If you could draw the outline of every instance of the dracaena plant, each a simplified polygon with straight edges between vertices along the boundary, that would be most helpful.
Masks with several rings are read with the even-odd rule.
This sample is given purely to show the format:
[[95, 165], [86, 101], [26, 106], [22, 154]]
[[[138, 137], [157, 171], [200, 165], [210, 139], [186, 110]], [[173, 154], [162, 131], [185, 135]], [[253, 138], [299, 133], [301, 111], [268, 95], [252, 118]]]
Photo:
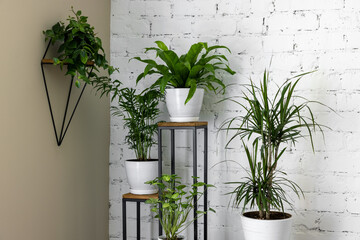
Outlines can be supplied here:
[[150, 153], [152, 145], [156, 144], [154, 137], [157, 131], [157, 124], [155, 121], [160, 112], [158, 104], [161, 99], [162, 95], [158, 90], [149, 90], [147, 89], [142, 92], [137, 94], [135, 89], [129, 88], [121, 88], [118, 93], [118, 99], [117, 106], [111, 106], [112, 115], [121, 117], [124, 121], [124, 127], [129, 131], [125, 137], [125, 141], [128, 145], [135, 153], [136, 159], [141, 160], [146, 160], [150, 159]]
[[251, 207], [257, 206], [260, 219], [270, 219], [271, 209], [275, 209], [284, 212], [284, 202], [293, 207], [286, 190], [292, 190], [299, 198], [303, 193], [298, 185], [286, 177], [286, 173], [277, 169], [278, 162], [283, 155], [289, 144], [295, 145], [301, 138], [309, 138], [313, 152], [314, 151], [313, 134], [317, 129], [323, 134], [323, 125], [317, 124], [310, 106], [311, 103], [322, 104], [316, 101], [310, 101], [305, 98], [295, 94], [295, 89], [301, 78], [309, 73], [302, 74], [287, 80], [275, 91], [273, 97], [270, 96], [268, 85], [269, 79], [269, 74], [265, 69], [263, 77], [259, 87], [255, 85], [252, 81], [248, 85], [244, 85], [243, 95], [240, 99], [232, 98], [226, 99], [238, 104], [244, 114], [227, 120], [222, 124], [221, 129], [234, 132], [227, 144], [226, 147], [236, 138], [247, 141], [252, 144], [252, 151], [243, 143], [250, 169], [246, 178], [238, 182], [230, 182], [239, 185], [231, 193], [233, 196], [233, 202], [236, 207], [243, 203], [243, 211], [247, 205]]
[[224, 49], [230, 52], [229, 48], [217, 45], [209, 47], [207, 43], [201, 42], [192, 45], [187, 53], [182, 55], [179, 57], [175, 52], [171, 50], [161, 41], [156, 41], [157, 47], [146, 48], [145, 53], [153, 50], [156, 54], [155, 58], [159, 57], [162, 63], [158, 63], [153, 59], [142, 59], [139, 57], [132, 58], [147, 64], [143, 72], [138, 76], [136, 81], [137, 83], [148, 75], [158, 75], [159, 77], [151, 87], [158, 87], [163, 94], [166, 87], [183, 88], [190, 88], [185, 104], [191, 99], [198, 87], [207, 89], [216, 93], [220, 92], [224, 93], [225, 89], [225, 85], [222, 80], [218, 78], [218, 73], [222, 71], [233, 75], [235, 73], [228, 65], [228, 61], [225, 55], [214, 53], [214, 50], [220, 49]]
[[246, 169], [248, 175], [240, 181], [234, 182], [227, 182], [227, 184], [236, 184], [237, 186], [234, 190], [229, 193], [233, 198], [233, 206], [237, 207], [241, 204], [243, 205], [242, 210], [244, 212], [246, 207], [255, 208], [257, 207], [259, 212], [258, 218], [263, 219], [271, 219], [271, 208], [279, 210], [284, 213], [284, 203], [286, 203], [290, 206], [292, 206], [292, 202], [288, 200], [288, 194], [286, 190], [289, 189], [295, 193], [299, 197], [304, 195], [300, 187], [294, 182], [286, 178], [286, 173], [276, 169], [277, 163], [285, 149], [284, 149], [273, 162], [271, 166], [268, 166], [269, 163], [266, 154], [266, 148], [258, 147], [259, 143], [257, 138], [252, 145], [252, 151], [243, 143], [249, 167], [249, 169]]
[[[88, 16], [83, 16], [81, 11], [75, 11], [72, 7], [71, 9], [74, 16], [69, 16], [67, 25], [60, 21], [58, 22], [49, 29], [43, 32], [45, 36], [45, 41], [49, 40], [52, 45], [59, 43], [58, 51], [58, 56], [53, 58], [55, 65], [61, 66], [61, 70], [65, 64], [67, 70], [65, 74], [75, 78], [75, 84], [78, 88], [80, 85], [80, 80], [93, 85], [97, 89], [102, 90], [103, 84], [110, 81], [109, 77], [117, 69], [109, 65], [103, 48], [101, 39], [97, 37], [93, 27], [87, 22]], [[107, 84], [105, 91], [116, 91], [116, 86]], [[100, 76], [100, 70], [105, 70], [108, 76]], [[89, 62], [91, 66], [88, 66]]]
[[[180, 180], [181, 178], [176, 175], [167, 175], [165, 174], [160, 177], [146, 183], [159, 187], [159, 199], [150, 199], [145, 202], [152, 205], [151, 211], [156, 213], [156, 218], [158, 218], [162, 227], [163, 227], [165, 234], [167, 240], [177, 240], [180, 233], [184, 231], [187, 227], [197, 219], [207, 213], [207, 211], [197, 211], [197, 217], [189, 219], [189, 215], [193, 210], [195, 205], [203, 195], [205, 193], [199, 190], [199, 187], [209, 188], [215, 186], [201, 182], [197, 182], [189, 186], [182, 184]], [[215, 212], [213, 209], [209, 208], [209, 211]], [[195, 198], [197, 202], [193, 202]]]

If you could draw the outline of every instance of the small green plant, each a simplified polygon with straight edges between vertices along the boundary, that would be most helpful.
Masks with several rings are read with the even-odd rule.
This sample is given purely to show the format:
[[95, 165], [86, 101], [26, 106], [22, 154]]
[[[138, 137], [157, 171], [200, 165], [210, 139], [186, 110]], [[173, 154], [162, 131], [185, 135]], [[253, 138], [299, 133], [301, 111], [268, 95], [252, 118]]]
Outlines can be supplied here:
[[[194, 208], [194, 200], [196, 197], [198, 202], [204, 193], [198, 190], [199, 187], [209, 188], [215, 186], [201, 182], [198, 182], [191, 185], [190, 188], [183, 184], [178, 180], [181, 178], [174, 175], [164, 175], [146, 183], [159, 187], [159, 199], [150, 199], [145, 202], [152, 205], [152, 210], [150, 211], [157, 213], [156, 218], [158, 218], [164, 230], [165, 234], [167, 240], [177, 240], [180, 233], [184, 231], [196, 219], [208, 213], [205, 211], [197, 211], [197, 216], [190, 220], [188, 220], [189, 214]], [[209, 211], [215, 212], [213, 209], [209, 208]]]
[[[234, 206], [239, 206], [242, 202], [244, 211], [246, 206], [254, 207], [257, 206], [260, 219], [270, 219], [271, 209], [276, 209], [284, 212], [284, 203], [288, 203], [292, 208], [292, 203], [288, 200], [288, 196], [285, 190], [287, 188], [295, 192], [298, 197], [302, 196], [302, 191], [298, 185], [292, 181], [286, 178], [286, 173], [276, 169], [279, 160], [287, 148], [282, 145], [290, 143], [295, 144], [301, 138], [309, 137], [314, 152], [313, 134], [318, 128], [323, 134], [322, 126], [316, 122], [312, 111], [309, 105], [311, 103], [323, 104], [316, 101], [310, 101], [300, 96], [296, 96], [294, 92], [297, 85], [301, 78], [309, 73], [302, 74], [287, 80], [278, 89], [275, 93], [273, 98], [269, 97], [268, 85], [269, 79], [269, 73], [265, 70], [260, 87], [258, 87], [251, 81], [245, 88], [241, 102], [233, 98], [226, 99], [238, 104], [245, 113], [245, 116], [237, 116], [226, 121], [222, 124], [221, 129], [228, 131], [235, 131], [228, 142], [226, 148], [235, 138], [246, 139], [252, 143], [253, 149], [252, 153], [243, 141], [243, 143], [250, 169], [244, 181], [230, 183], [239, 185], [229, 194], [233, 194]], [[306, 131], [307, 135], [304, 135], [302, 130]]]
[[[136, 81], [137, 83], [148, 75], [156, 74], [160, 76], [152, 86], [153, 87], [158, 87], [163, 94], [166, 87], [183, 88], [190, 88], [185, 104], [192, 98], [197, 88], [198, 87], [205, 88], [216, 93], [225, 91], [225, 84], [218, 77], [218, 72], [223, 71], [227, 72], [233, 75], [235, 72], [227, 65], [228, 61], [224, 54], [212, 54], [213, 51], [217, 49], [225, 49], [230, 52], [228, 48], [224, 46], [214, 46], [208, 47], [207, 43], [201, 42], [192, 45], [187, 53], [179, 57], [174, 51], [168, 49], [168, 48], [162, 41], [156, 41], [157, 47], [146, 48], [145, 53], [149, 51], [156, 51], [156, 58], [159, 57], [165, 65], [158, 63], [152, 59], [142, 59], [139, 57], [132, 58], [147, 64], [143, 72], [138, 76]], [[222, 91], [217, 91], [219, 85]]]
[[[43, 32], [45, 36], [45, 41], [50, 40], [51, 44], [60, 43], [59, 47], [57, 51], [59, 55], [53, 58], [55, 65], [59, 65], [62, 69], [65, 64], [67, 67], [67, 71], [65, 75], [68, 75], [75, 79], [76, 76], [75, 84], [78, 88], [80, 85], [79, 79], [90, 84], [97, 83], [97, 86], [101, 86], [100, 82], [106, 82], [110, 78], [106, 76], [99, 76], [98, 74], [101, 69], [106, 70], [109, 76], [117, 69], [109, 65], [106, 59], [101, 39], [97, 37], [93, 27], [87, 22], [88, 16], [82, 16], [82, 11], [74, 11], [73, 6], [71, 9], [75, 17], [69, 16], [67, 25], [60, 21], [47, 30]], [[90, 67], [86, 67], [89, 63], [94, 64]], [[111, 89], [116, 90], [116, 87]], [[112, 88], [109, 84], [108, 87]]]
[[162, 95], [158, 90], [146, 90], [139, 94], [136, 94], [136, 90], [131, 88], [124, 88], [119, 90], [118, 97], [118, 106], [111, 107], [114, 116], [122, 117], [124, 121], [124, 128], [128, 128], [128, 133], [125, 138], [125, 142], [129, 145], [130, 149], [133, 149], [138, 160], [146, 160], [150, 159], [150, 152], [152, 145], [156, 143], [154, 136], [157, 131], [157, 124], [155, 121], [160, 112], [158, 104], [161, 99]]

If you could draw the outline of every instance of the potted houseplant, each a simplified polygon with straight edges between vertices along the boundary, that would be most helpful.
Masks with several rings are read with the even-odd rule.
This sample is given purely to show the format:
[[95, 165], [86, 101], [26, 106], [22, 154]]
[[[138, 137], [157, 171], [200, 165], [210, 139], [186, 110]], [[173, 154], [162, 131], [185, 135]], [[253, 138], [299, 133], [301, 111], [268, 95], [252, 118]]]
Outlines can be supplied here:
[[158, 75], [159, 77], [151, 87], [158, 87], [162, 93], [165, 93], [165, 100], [170, 116], [170, 120], [175, 122], [198, 121], [203, 99], [204, 89], [212, 91], [216, 93], [220, 92], [224, 94], [225, 88], [225, 84], [218, 77], [218, 73], [222, 71], [232, 74], [236, 73], [227, 65], [228, 61], [224, 55], [212, 52], [218, 49], [225, 49], [230, 52], [228, 48], [224, 46], [214, 46], [208, 47], [207, 43], [201, 42], [192, 45], [187, 53], [179, 57], [175, 52], [171, 50], [161, 41], [156, 41], [157, 47], [146, 48], [145, 52], [152, 51], [156, 52], [156, 58], [159, 57], [164, 64], [161, 64], [152, 59], [142, 59], [139, 57], [132, 58], [147, 64], [143, 72], [137, 78], [137, 82], [149, 75]]
[[[294, 91], [301, 77], [309, 73], [302, 74], [286, 81], [275, 92], [274, 97], [270, 98], [268, 85], [269, 73], [265, 70], [260, 87], [256, 86], [252, 81], [245, 88], [241, 102], [233, 98], [227, 99], [238, 104], [243, 111], [245, 115], [237, 116], [224, 122], [221, 128], [228, 132], [235, 131], [227, 144], [227, 147], [234, 139], [238, 138], [252, 142], [252, 150], [243, 142], [249, 166], [248, 176], [237, 182], [229, 182], [238, 186], [231, 192], [235, 208], [242, 204], [244, 211], [246, 207], [257, 208], [257, 211], [247, 212], [243, 213], [242, 220], [243, 229], [246, 240], [289, 240], [291, 227], [291, 215], [284, 212], [284, 203], [292, 207], [292, 203], [289, 199], [287, 190], [293, 191], [298, 197], [303, 195], [302, 191], [298, 185], [286, 177], [286, 173], [277, 169], [278, 161], [284, 154], [288, 143], [295, 144], [300, 138], [309, 137], [314, 152], [313, 134], [316, 129], [322, 131], [322, 126], [316, 122], [309, 103], [318, 103], [295, 95]], [[303, 135], [303, 129], [307, 135]]]
[[109, 65], [103, 48], [101, 39], [97, 37], [93, 27], [87, 22], [88, 16], [82, 16], [82, 11], [74, 11], [73, 6], [71, 9], [75, 17], [69, 16], [67, 25], [60, 21], [58, 22], [49, 29], [43, 32], [45, 36], [45, 41], [50, 40], [49, 44], [44, 56], [45, 56], [50, 44], [53, 45], [58, 44], [58, 56], [53, 58], [54, 65], [59, 65], [62, 69], [65, 64], [67, 69], [65, 75], [69, 75], [73, 80], [75, 77], [75, 84], [78, 88], [81, 85], [80, 80], [90, 84], [97, 83], [110, 80], [108, 76], [100, 75], [99, 73], [101, 69], [106, 71], [109, 76], [117, 69]]
[[157, 176], [158, 160], [151, 159], [150, 154], [152, 145], [156, 143], [154, 137], [157, 131], [157, 124], [155, 121], [159, 114], [158, 104], [162, 96], [160, 92], [156, 90], [146, 90], [141, 93], [137, 94], [135, 89], [129, 88], [124, 88], [119, 90], [118, 95], [118, 105], [111, 108], [114, 116], [118, 116], [122, 118], [124, 122], [124, 126], [128, 131], [125, 140], [130, 149], [134, 151], [136, 159], [128, 160], [125, 161], [125, 166], [128, 182], [130, 186], [130, 192], [134, 194], [152, 194], [157, 192], [157, 188], [144, 183], [153, 179]]
[[[207, 213], [207, 211], [197, 211], [196, 217], [189, 220], [188, 219], [190, 213], [194, 208], [194, 206], [204, 193], [198, 190], [199, 187], [205, 187], [203, 188], [214, 187], [213, 185], [202, 183], [204, 182], [197, 182], [188, 187], [180, 182], [180, 177], [173, 175], [167, 175], [165, 174], [147, 183], [160, 189], [159, 198], [151, 198], [145, 202], [152, 205], [151, 211], [156, 213], [156, 218], [158, 218], [166, 236], [160, 236], [158, 240], [173, 240], [184, 239], [184, 237], [179, 234], [185, 230], [191, 224], [197, 219]], [[209, 208], [209, 211], [215, 212], [213, 209]], [[196, 203], [193, 199], [197, 199]]]

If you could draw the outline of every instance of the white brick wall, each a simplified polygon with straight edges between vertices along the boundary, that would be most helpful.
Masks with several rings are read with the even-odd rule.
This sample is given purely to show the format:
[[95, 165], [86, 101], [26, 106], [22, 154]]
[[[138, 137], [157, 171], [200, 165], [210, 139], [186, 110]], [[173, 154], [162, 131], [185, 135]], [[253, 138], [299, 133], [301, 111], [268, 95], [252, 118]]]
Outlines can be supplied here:
[[[283, 157], [281, 167], [289, 173], [289, 177], [297, 182], [305, 192], [305, 199], [295, 200], [297, 211], [294, 218], [293, 239], [298, 240], [349, 240], [360, 239], [360, 72], [360, 1], [355, 0], [180, 0], [112, 0], [111, 23], [111, 62], [122, 70], [118, 76], [127, 86], [134, 86], [134, 79], [145, 66], [139, 62], [127, 62], [133, 56], [145, 56], [142, 48], [152, 46], [154, 41], [162, 40], [178, 52], [183, 52], [193, 43], [206, 40], [210, 44], [224, 44], [234, 51], [229, 57], [232, 68], [239, 72], [235, 77], [226, 76], [228, 82], [245, 83], [250, 76], [255, 78], [260, 76], [264, 68], [268, 66], [272, 58], [272, 74], [278, 83], [291, 74], [318, 69], [318, 72], [304, 79], [299, 86], [298, 93], [323, 102], [335, 109], [339, 115], [330, 112], [323, 108], [315, 107], [316, 116], [319, 121], [330, 126], [332, 130], [326, 130], [326, 145], [319, 134], [315, 138], [316, 154], [312, 153], [308, 141], [302, 141]], [[242, 168], [230, 162], [215, 165], [226, 159], [239, 161], [245, 165], [244, 156], [241, 149], [224, 150], [225, 135], [221, 134], [216, 139], [216, 129], [224, 119], [235, 114], [236, 106], [229, 104], [214, 105], [218, 98], [207, 94], [201, 114], [201, 119], [209, 122], [209, 180], [218, 187], [209, 193], [210, 204], [217, 210], [217, 214], [210, 214], [209, 239], [239, 239], [242, 231], [239, 219], [240, 210], [228, 208], [229, 196], [222, 195], [232, 189], [223, 182], [237, 179], [244, 174]], [[124, 160], [133, 156], [123, 143], [122, 121], [112, 117], [111, 126], [110, 193], [110, 240], [120, 240], [122, 236], [121, 221], [121, 194], [126, 193], [128, 189], [124, 168]], [[189, 177], [191, 168], [190, 137], [183, 133], [177, 138], [177, 169], [181, 175]], [[143, 214], [143, 239], [156, 238], [156, 224], [151, 223], [148, 210], [145, 206]], [[128, 232], [131, 240], [135, 238], [134, 216], [131, 216]], [[239, 94], [239, 88], [234, 88], [227, 91], [227, 96]], [[161, 119], [168, 120], [166, 110], [162, 104], [164, 113]], [[144, 81], [139, 88], [149, 84]], [[152, 153], [156, 157], [156, 148]]]

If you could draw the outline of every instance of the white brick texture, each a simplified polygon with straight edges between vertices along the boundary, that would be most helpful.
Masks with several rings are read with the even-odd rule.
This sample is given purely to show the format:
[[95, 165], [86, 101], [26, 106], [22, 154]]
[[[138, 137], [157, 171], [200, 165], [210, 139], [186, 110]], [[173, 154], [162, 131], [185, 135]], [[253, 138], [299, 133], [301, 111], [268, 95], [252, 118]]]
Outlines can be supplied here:
[[[319, 122], [328, 125], [332, 129], [325, 129], [325, 144], [320, 133], [315, 136], [315, 155], [312, 151], [308, 141], [301, 141], [287, 152], [283, 158], [280, 167], [289, 173], [289, 177], [304, 189], [305, 199], [294, 199], [297, 212], [294, 215], [293, 233], [292, 240], [360, 240], [360, 32], [360, 0], [112, 0], [111, 19], [111, 63], [121, 70], [116, 76], [127, 86], [135, 86], [134, 82], [137, 75], [144, 68], [144, 64], [128, 60], [135, 56], [147, 57], [143, 48], [153, 46], [156, 40], [161, 40], [180, 53], [188, 49], [191, 44], [201, 41], [206, 41], [210, 44], [224, 44], [233, 51], [228, 57], [232, 68], [238, 72], [236, 76], [224, 76], [226, 83], [246, 83], [250, 77], [254, 80], [259, 79], [263, 70], [271, 65], [271, 73], [276, 83], [280, 83], [292, 74], [308, 71], [317, 70], [314, 74], [303, 79], [299, 86], [297, 93], [308, 98], [321, 101], [330, 106], [336, 113], [331, 112], [325, 108], [314, 106], [315, 116]], [[221, 97], [206, 94], [200, 120], [209, 121], [209, 181], [218, 187], [209, 192], [210, 206], [216, 209], [218, 213], [209, 215], [209, 240], [225, 240], [242, 239], [242, 230], [239, 218], [241, 210], [228, 208], [229, 196], [223, 195], [233, 189], [224, 182], [235, 181], [244, 175], [243, 168], [234, 162], [218, 163], [225, 160], [235, 160], [246, 167], [243, 150], [235, 148], [225, 150], [226, 135], [222, 133], [217, 136], [217, 129], [224, 119], [239, 114], [237, 106], [232, 104], [215, 104]], [[124, 160], [134, 156], [123, 141], [125, 133], [121, 120], [112, 116], [111, 123], [110, 173], [110, 225], [109, 234], [111, 240], [122, 240], [121, 195], [129, 191], [124, 168]], [[192, 166], [191, 153], [191, 138], [189, 133], [183, 132], [176, 137], [177, 173], [189, 180]], [[148, 207], [142, 207], [142, 239], [157, 239], [157, 223], [151, 219]], [[130, 239], [135, 239], [135, 231], [134, 211], [130, 209], [128, 235]], [[227, 91], [226, 96], [239, 95], [241, 87], [233, 87]], [[161, 104], [162, 113], [161, 120], [168, 120], [166, 108]], [[138, 86], [139, 90], [149, 85], [151, 81], [145, 81]], [[169, 158], [168, 147], [164, 146], [165, 160]], [[153, 148], [153, 157], [157, 157], [157, 149]], [[164, 134], [165, 142], [169, 141], [169, 135]], [[197, 154], [201, 157], [201, 149]]]

